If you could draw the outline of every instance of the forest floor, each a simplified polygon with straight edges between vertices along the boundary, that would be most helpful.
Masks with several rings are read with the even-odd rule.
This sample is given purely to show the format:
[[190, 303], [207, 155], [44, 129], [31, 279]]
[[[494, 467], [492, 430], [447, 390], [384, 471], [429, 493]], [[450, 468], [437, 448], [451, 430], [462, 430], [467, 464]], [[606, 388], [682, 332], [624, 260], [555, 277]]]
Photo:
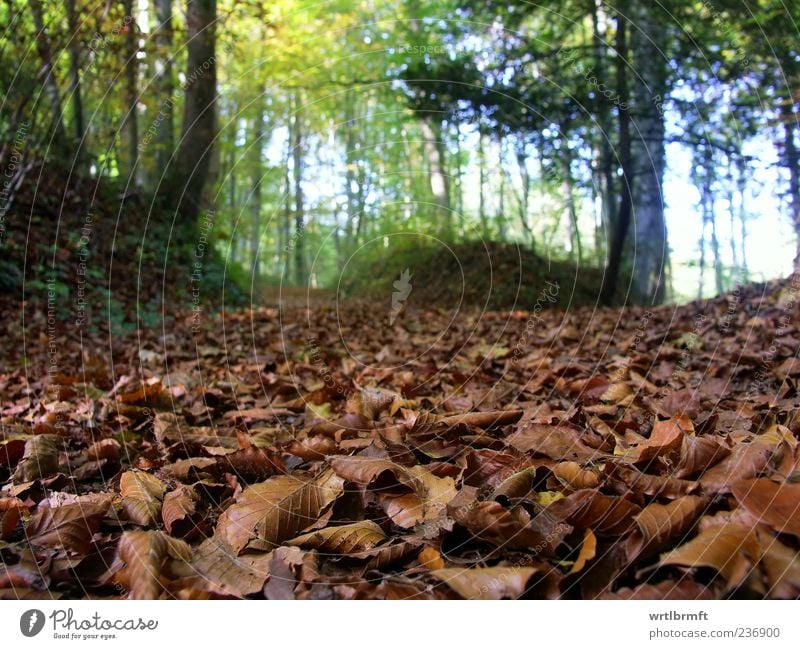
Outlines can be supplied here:
[[[271, 305], [225, 312], [176, 306], [177, 270], [166, 274], [143, 247], [143, 220], [134, 212], [112, 219], [113, 194], [94, 216], [85, 213], [78, 192], [65, 201], [42, 189], [39, 200], [21, 191], [18, 218], [9, 218], [0, 308], [0, 597], [265, 598], [648, 598], [797, 597], [800, 593], [800, 423], [798, 412], [800, 278], [744, 287], [716, 299], [677, 307], [601, 309], [588, 306], [552, 266], [527, 276], [508, 307], [482, 311], [483, 299], [453, 300], [438, 294], [444, 260], [428, 259], [403, 280], [407, 259], [399, 255], [339, 301], [336, 291], [270, 290], [260, 298]], [[493, 288], [478, 270], [463, 284], [475, 293]], [[51, 241], [53, 216], [62, 213], [57, 240]], [[468, 270], [484, 254], [473, 245]], [[24, 267], [26, 303], [19, 302]], [[115, 274], [102, 270], [113, 256]]]
[[678, 307], [504, 311], [404, 307], [399, 299], [334, 301], [330, 299], [197, 317], [186, 311], [167, 327], [143, 328], [114, 336], [49, 322], [46, 308], [30, 309], [23, 325], [16, 304], [3, 307], [0, 468], [0, 593], [1, 597], [265, 598], [648, 598], [797, 597], [800, 593], [800, 465], [798, 405], [798, 278], [766, 285], [748, 285], [715, 300]]

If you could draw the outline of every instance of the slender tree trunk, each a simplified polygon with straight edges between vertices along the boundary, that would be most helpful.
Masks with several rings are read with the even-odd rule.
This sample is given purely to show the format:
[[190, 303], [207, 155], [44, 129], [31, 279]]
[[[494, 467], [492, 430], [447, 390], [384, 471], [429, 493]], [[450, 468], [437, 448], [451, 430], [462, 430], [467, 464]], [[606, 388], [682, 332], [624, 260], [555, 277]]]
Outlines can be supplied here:
[[292, 147], [295, 208], [294, 215], [295, 235], [294, 257], [295, 275], [295, 281], [298, 286], [306, 285], [307, 275], [305, 260], [305, 240], [306, 236], [304, 214], [304, 196], [302, 184], [303, 172], [303, 148], [304, 144], [302, 114], [301, 115], [302, 99], [298, 94], [295, 99], [294, 127], [292, 132], [294, 139]]
[[520, 211], [521, 224], [530, 244], [532, 250], [535, 246], [535, 239], [532, 227], [528, 219], [529, 215], [530, 195], [530, 175], [527, 164], [528, 158], [524, 142], [519, 141], [516, 147], [515, 154], [521, 182]]
[[440, 235], [447, 239], [452, 238], [452, 213], [450, 207], [450, 194], [449, 181], [445, 169], [444, 145], [442, 139], [441, 125], [437, 122], [436, 118], [426, 115], [420, 121], [425, 152], [429, 167], [429, 173], [430, 187], [433, 195], [434, 201], [438, 208], [436, 217], [439, 221], [439, 229]]
[[792, 100], [786, 100], [781, 109], [781, 117], [784, 129], [784, 144], [785, 164], [789, 172], [789, 198], [790, 212], [797, 239], [796, 246], [796, 255], [794, 261], [794, 268], [796, 272], [800, 272], [800, 153], [795, 138], [799, 116], [795, 114]]
[[633, 188], [633, 204], [635, 247], [632, 268], [632, 296], [637, 303], [662, 303], [665, 295], [665, 272], [668, 254], [666, 225], [664, 216], [663, 181], [665, 162], [665, 127], [661, 103], [666, 92], [665, 27], [655, 16], [660, 6], [647, 0], [633, 0], [630, 5], [629, 19], [636, 28], [631, 33], [630, 43], [634, 68], [637, 72], [632, 87], [632, 106], [633, 112], [631, 148], [632, 172], [636, 179]]
[[170, 198], [170, 203], [180, 211], [185, 224], [194, 227], [203, 199], [203, 192], [207, 179], [215, 133], [216, 71], [215, 34], [216, 0], [188, 0], [186, 17], [187, 23], [187, 70], [182, 133], [173, 175], [168, 187], [164, 188]]
[[345, 228], [345, 238], [349, 249], [353, 249], [356, 215], [357, 217], [356, 194], [354, 187], [356, 181], [356, 168], [358, 164], [356, 156], [356, 138], [354, 104], [354, 95], [352, 89], [348, 89], [345, 95], [345, 181], [347, 217]]
[[235, 264], [239, 261], [238, 244], [240, 237], [236, 227], [238, 218], [237, 209], [237, 197], [236, 165], [235, 134], [234, 140], [231, 144], [228, 174], [228, 194], [227, 199], [231, 220], [230, 228], [231, 238], [229, 249], [230, 261]]
[[67, 153], [67, 139], [63, 123], [63, 111], [60, 93], [54, 69], [54, 59], [51, 45], [44, 22], [41, 0], [29, 0], [28, 5], [31, 11], [36, 32], [35, 40], [38, 53], [42, 63], [42, 67], [39, 75], [42, 79], [43, 89], [50, 103], [52, 114], [52, 138], [53, 147], [60, 153]]
[[616, 297], [623, 252], [631, 219], [633, 179], [631, 168], [630, 116], [627, 106], [629, 99], [627, 72], [628, 44], [626, 30], [627, 17], [617, 14], [616, 23], [616, 73], [617, 93], [620, 103], [618, 108], [619, 156], [622, 170], [621, 193], [616, 220], [612, 234], [611, 243], [601, 291], [601, 301], [606, 304], [614, 303]]
[[80, 60], [81, 56], [79, 30], [75, 4], [75, 0], [65, 0], [65, 6], [69, 31], [70, 81], [68, 91], [72, 98], [75, 157], [78, 166], [82, 157], [81, 152], [84, 145], [85, 131], [81, 85], [80, 80]]
[[739, 206], [740, 242], [742, 273], [742, 282], [745, 283], [749, 280], [749, 272], [747, 258], [747, 248], [746, 244], [747, 238], [747, 232], [746, 223], [747, 217], [745, 196], [746, 198], [747, 180], [747, 163], [742, 155], [737, 158], [737, 189], [739, 196]]
[[464, 219], [463, 188], [462, 144], [460, 126], [457, 120], [454, 122], [456, 151], [455, 157], [456, 201], [456, 209], [458, 217], [459, 229], [459, 236], [463, 237], [465, 232]]
[[735, 195], [734, 190], [734, 179], [732, 158], [729, 156], [727, 162], [727, 176], [726, 180], [727, 190], [727, 197], [729, 210], [730, 242], [730, 247], [733, 267], [737, 273], [739, 268], [738, 253], [736, 243], [736, 212], [734, 208]]
[[[137, 24], [135, 20], [130, 20], [126, 25], [124, 57], [125, 100], [123, 108], [123, 121], [121, 129], [124, 151], [122, 158], [124, 162], [124, 168], [120, 170], [121, 174], [127, 177], [127, 181], [132, 185], [137, 185], [138, 167], [137, 169], [139, 139], [138, 134], [138, 117], [137, 113], [138, 93], [138, 86], [137, 82], [138, 74], [138, 41]], [[125, 15], [134, 17], [134, 0], [124, 0], [123, 4]]]
[[719, 241], [717, 231], [715, 212], [715, 202], [712, 194], [710, 198], [711, 241], [711, 246], [714, 257], [714, 264], [716, 292], [718, 295], [724, 293], [724, 283]]
[[251, 168], [252, 172], [252, 192], [250, 197], [251, 215], [251, 232], [250, 241], [253, 277], [257, 277], [260, 272], [261, 205], [262, 201], [262, 192], [263, 170], [261, 156], [263, 133], [263, 124], [264, 116], [263, 101], [258, 101], [258, 106], [253, 125], [252, 160]]
[[[617, 204], [614, 156], [611, 140], [613, 127], [612, 123], [611, 104], [603, 93], [597, 93], [598, 110], [599, 138], [600, 185], [602, 228], [607, 235], [614, 232]], [[605, 47], [606, 28], [600, 26], [600, 12], [604, 12], [603, 0], [591, 0], [591, 13], [593, 29], [593, 51], [594, 63], [598, 79], [607, 79], [607, 71]]]
[[294, 122], [290, 115], [287, 119], [288, 136], [287, 136], [283, 167], [284, 171], [283, 188], [284, 205], [283, 216], [281, 220], [280, 228], [282, 232], [282, 239], [284, 244], [281, 249], [284, 270], [283, 277], [286, 281], [290, 281], [292, 266], [292, 253], [293, 243], [291, 235], [292, 207], [292, 191], [290, 173], [290, 162], [292, 158], [292, 147], [294, 143]]
[[503, 140], [502, 136], [498, 136], [498, 168], [500, 175], [498, 212], [496, 215], [496, 219], [498, 226], [499, 237], [501, 241], [505, 241], [507, 237], [506, 224], [506, 188], [505, 175], [503, 171], [504, 166], [503, 161]]
[[697, 300], [701, 300], [704, 292], [706, 259], [705, 232], [707, 228], [708, 217], [705, 203], [701, 204], [702, 212], [702, 224], [701, 233], [699, 241], [699, 278], [698, 285]]
[[568, 156], [562, 159], [563, 170], [562, 188], [569, 221], [569, 228], [571, 252], [571, 257], [579, 263], [582, 259], [582, 244], [580, 235], [577, 211], [575, 203], [570, 165]]
[[172, 57], [174, 35], [172, 21], [172, 8], [173, 0], [155, 0], [155, 10], [157, 25], [154, 37], [157, 50], [155, 64], [155, 74], [154, 85], [158, 95], [158, 113], [155, 119], [155, 134], [153, 139], [156, 149], [156, 182], [161, 173], [166, 169], [170, 159], [174, 152], [174, 117], [173, 105], [175, 90]]
[[479, 218], [483, 237], [488, 236], [488, 228], [485, 189], [486, 181], [486, 164], [485, 141], [485, 127], [482, 121], [479, 127], [478, 157], [479, 159]]

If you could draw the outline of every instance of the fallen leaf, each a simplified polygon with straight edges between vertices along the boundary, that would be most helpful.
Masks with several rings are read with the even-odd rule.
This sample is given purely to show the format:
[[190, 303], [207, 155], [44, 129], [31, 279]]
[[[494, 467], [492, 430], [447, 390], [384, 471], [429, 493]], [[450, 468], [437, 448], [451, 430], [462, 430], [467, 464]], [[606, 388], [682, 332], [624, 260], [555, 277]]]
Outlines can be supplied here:
[[23, 456], [19, 462], [13, 476], [15, 484], [23, 483], [50, 476], [57, 472], [59, 467], [59, 449], [62, 442], [58, 437], [50, 435], [37, 435], [25, 441], [25, 448]]
[[432, 571], [431, 575], [445, 584], [464, 599], [487, 600], [516, 599], [522, 596], [530, 586], [531, 578], [542, 571], [535, 568], [494, 567], [469, 569], [455, 568], [448, 568]]
[[754, 480], [747, 480], [735, 483], [732, 487], [733, 495], [745, 509], [778, 532], [791, 534], [800, 538], [800, 484], [780, 484], [763, 478]]
[[123, 508], [132, 522], [146, 527], [151, 524], [160, 516], [163, 496], [167, 488], [165, 484], [151, 474], [141, 471], [128, 471], [122, 474], [120, 481], [120, 487]]
[[317, 479], [305, 479], [287, 475], [276, 476], [264, 482], [248, 487], [220, 517], [214, 535], [223, 540], [238, 553], [254, 538], [262, 540], [269, 546], [280, 545], [314, 523], [325, 508], [342, 493], [343, 479], [329, 473]]
[[362, 552], [369, 550], [386, 540], [386, 536], [381, 528], [372, 521], [361, 521], [356, 523], [323, 528], [297, 537], [285, 542], [288, 545], [311, 548], [331, 553], [342, 554], [348, 554]]
[[689, 542], [660, 556], [660, 565], [679, 565], [692, 568], [703, 567], [712, 568], [724, 578], [728, 588], [736, 587], [744, 580], [751, 568], [759, 558], [760, 548], [755, 532], [746, 526], [728, 524], [707, 528]]
[[47, 507], [39, 507], [26, 526], [25, 531], [27, 540], [33, 545], [55, 548], [65, 548], [85, 555], [89, 550], [92, 537], [97, 531], [102, 520], [109, 510], [112, 498], [109, 497], [95, 503], [88, 502], [71, 504], [53, 508]]

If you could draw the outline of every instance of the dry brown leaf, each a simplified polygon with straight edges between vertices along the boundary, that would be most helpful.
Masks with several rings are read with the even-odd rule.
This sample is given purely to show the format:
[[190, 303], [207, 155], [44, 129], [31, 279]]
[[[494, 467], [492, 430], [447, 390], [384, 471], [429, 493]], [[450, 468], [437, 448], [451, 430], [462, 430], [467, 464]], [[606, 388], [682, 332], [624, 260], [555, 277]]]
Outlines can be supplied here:
[[220, 517], [215, 532], [215, 537], [220, 538], [238, 553], [255, 537], [270, 546], [280, 545], [314, 523], [325, 508], [333, 502], [342, 492], [343, 480], [329, 472], [318, 478], [307, 479], [286, 475], [276, 476], [264, 482], [248, 487]]
[[702, 474], [698, 480], [703, 490], [709, 493], [728, 493], [734, 483], [744, 480], [754, 478], [767, 468], [776, 451], [774, 446], [753, 442], [737, 445], [727, 457]]
[[59, 467], [59, 449], [64, 442], [58, 437], [50, 435], [37, 435], [25, 441], [25, 448], [23, 456], [19, 462], [13, 476], [14, 482], [18, 484], [50, 476], [57, 472]]
[[760, 546], [754, 531], [746, 526], [729, 524], [706, 528], [695, 538], [671, 551], [661, 555], [660, 565], [678, 565], [692, 568], [701, 567], [710, 567], [725, 579], [728, 588], [737, 587], [747, 576], [748, 572], [760, 556]]
[[599, 533], [611, 536], [619, 536], [627, 532], [634, 523], [634, 518], [640, 511], [639, 507], [625, 498], [603, 495], [595, 490], [585, 489], [574, 493], [549, 505], [545, 511], [549, 516], [557, 520], [562, 520], [578, 528], [590, 528]]
[[800, 484], [780, 484], [763, 478], [754, 480], [748, 480], [735, 483], [732, 488], [733, 494], [743, 507], [763, 522], [769, 525], [778, 532], [791, 534], [800, 538]]
[[432, 571], [431, 575], [440, 580], [464, 599], [485, 600], [516, 599], [523, 595], [530, 586], [531, 578], [541, 571], [535, 568], [494, 567], [469, 569], [457, 568], [448, 568]]
[[170, 538], [162, 532], [149, 530], [136, 530], [125, 532], [120, 539], [117, 550], [120, 560], [126, 564], [125, 575], [128, 585], [128, 599], [143, 600], [158, 599], [164, 589], [162, 581], [162, 569], [165, 559], [169, 556], [188, 564], [192, 556], [192, 549], [182, 541]]
[[0, 540], [4, 540], [9, 537], [14, 530], [21, 519], [23, 514], [27, 514], [28, 509], [25, 503], [17, 498], [9, 497], [0, 497]]
[[578, 490], [597, 487], [599, 483], [599, 478], [596, 472], [582, 468], [577, 462], [562, 462], [557, 464], [553, 468], [553, 473], [560, 482], [566, 486], [574, 490]]
[[429, 571], [439, 570], [444, 569], [445, 565], [444, 561], [441, 556], [440, 552], [431, 546], [425, 546], [418, 556], [418, 560], [421, 567]]
[[361, 521], [355, 523], [325, 528], [308, 533], [287, 541], [287, 545], [311, 548], [331, 553], [342, 554], [358, 553], [370, 550], [386, 540], [386, 536], [381, 528], [372, 521]]
[[579, 554], [575, 562], [570, 570], [570, 574], [575, 574], [581, 572], [589, 561], [595, 558], [597, 547], [597, 540], [591, 529], [586, 529]]
[[28, 541], [33, 545], [55, 548], [65, 548], [81, 554], [89, 553], [91, 538], [98, 530], [101, 522], [108, 511], [111, 504], [110, 496], [98, 502], [86, 502], [71, 504], [53, 508], [39, 507], [26, 526], [25, 531]]
[[180, 485], [165, 495], [161, 513], [165, 528], [169, 534], [179, 537], [186, 537], [196, 528], [193, 519], [195, 514], [198, 497], [193, 489], [185, 485]]
[[533, 481], [536, 475], [536, 468], [530, 467], [522, 471], [515, 473], [507, 478], [496, 487], [492, 493], [492, 498], [495, 499], [502, 497], [513, 499], [521, 498], [531, 492]]
[[145, 526], [152, 524], [160, 516], [163, 496], [167, 488], [165, 484], [151, 474], [136, 470], [123, 473], [120, 480], [120, 487], [123, 508], [132, 522]]
[[196, 548], [191, 566], [203, 579], [203, 587], [216, 594], [225, 596], [230, 595], [241, 598], [261, 591], [269, 575], [269, 566], [272, 559], [272, 553], [250, 553], [239, 556], [218, 538], [207, 538]]
[[540, 424], [528, 424], [506, 438], [508, 444], [523, 452], [530, 452], [560, 461], [574, 461], [582, 463], [590, 461], [602, 455], [596, 450], [586, 445], [575, 431], [570, 428], [552, 426]]
[[472, 533], [475, 537], [493, 544], [499, 547], [522, 549], [535, 553], [545, 552], [551, 545], [543, 534], [529, 525], [529, 521], [519, 516], [523, 510], [516, 508], [510, 511], [495, 501], [475, 502], [471, 507], [457, 507], [449, 510], [452, 517], [460, 525]]
[[664, 548], [668, 542], [682, 538], [691, 530], [708, 505], [708, 500], [697, 496], [684, 496], [665, 505], [658, 503], [653, 503], [644, 508], [635, 518], [638, 530], [631, 535], [628, 542], [629, 552], [632, 558], [645, 557]]

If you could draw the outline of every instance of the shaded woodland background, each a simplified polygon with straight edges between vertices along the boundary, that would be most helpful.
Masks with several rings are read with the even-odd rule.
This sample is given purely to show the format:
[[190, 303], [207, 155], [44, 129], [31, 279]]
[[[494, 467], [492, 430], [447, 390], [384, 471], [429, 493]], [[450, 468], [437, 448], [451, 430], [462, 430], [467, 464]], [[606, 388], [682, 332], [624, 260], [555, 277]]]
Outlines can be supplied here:
[[[4, 286], [22, 291], [21, 258], [25, 257], [26, 295], [41, 293], [54, 270], [58, 291], [69, 292], [57, 252], [77, 243], [90, 213], [95, 244], [108, 231], [109, 257], [136, 258], [139, 268], [161, 270], [157, 284], [179, 284], [180, 301], [191, 304], [196, 283], [215, 295], [229, 280], [228, 296], [260, 296], [263, 285], [346, 286], [351, 293], [364, 293], [386, 258], [420, 259], [418, 266], [445, 265], [452, 244], [467, 267], [517, 256], [526, 269], [545, 259], [552, 275], [569, 277], [601, 303], [652, 303], [718, 294], [748, 280], [748, 228], [756, 217], [780, 221], [796, 234], [800, 228], [800, 156], [798, 152], [798, 7], [778, 1], [707, 0], [670, 2], [569, 0], [539, 2], [373, 2], [345, 0], [324, 3], [140, 0], [5, 1], [0, 6], [3, 99], [0, 108], [0, 163], [5, 173], [2, 193]], [[699, 196], [690, 218], [703, 221], [696, 257], [676, 289], [669, 247], [685, 233], [666, 231], [664, 174], [677, 150], [691, 161], [681, 186]], [[765, 192], [777, 198], [780, 213], [755, 214], [756, 196]], [[96, 253], [88, 271], [110, 287], [109, 261]], [[516, 274], [527, 307], [541, 287]], [[137, 290], [153, 283], [145, 276]]]

